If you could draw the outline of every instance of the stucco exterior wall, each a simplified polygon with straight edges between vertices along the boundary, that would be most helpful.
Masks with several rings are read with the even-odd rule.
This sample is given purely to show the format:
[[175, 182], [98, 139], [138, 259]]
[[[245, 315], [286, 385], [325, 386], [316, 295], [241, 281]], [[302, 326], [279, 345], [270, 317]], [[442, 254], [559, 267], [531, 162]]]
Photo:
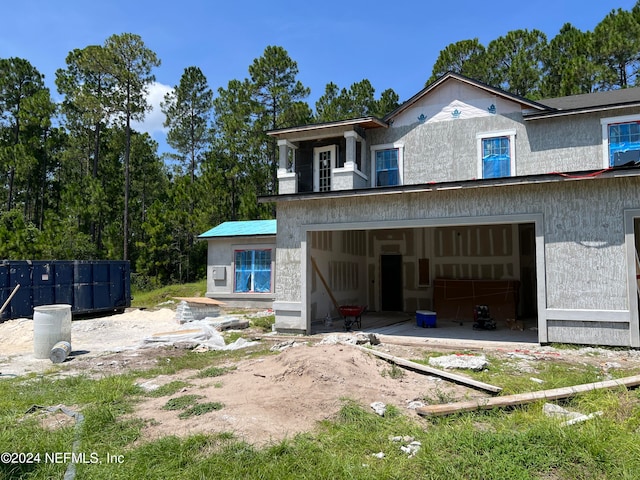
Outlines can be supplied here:
[[[206, 296], [219, 300], [230, 306], [266, 308], [270, 308], [275, 297], [274, 284], [276, 273], [275, 265], [276, 257], [275, 247], [276, 241], [274, 236], [258, 236], [254, 237], [225, 237], [208, 239], [207, 268], [207, 289]], [[272, 249], [272, 293], [234, 293], [234, 250], [248, 250], [251, 249]], [[225, 272], [221, 275], [214, 273], [214, 270]], [[224, 278], [219, 279], [220, 275]]]
[[[584, 319], [591, 320], [602, 312], [615, 320], [616, 334], [607, 336], [606, 329], [589, 329], [606, 336], [605, 342], [593, 337], [588, 343], [617, 344], [621, 325], [628, 332], [622, 336], [628, 338], [629, 325], [622, 320], [629, 317], [624, 221], [624, 209], [640, 209], [638, 191], [640, 180], [636, 177], [556, 182], [555, 183], [384, 195], [282, 202], [278, 204], [277, 268], [276, 302], [283, 308], [281, 314], [276, 310], [276, 328], [303, 330], [307, 329], [306, 295], [303, 291], [307, 286], [306, 231], [317, 229], [366, 229], [432, 226], [463, 221], [467, 224], [480, 224], [488, 218], [494, 223], [502, 217], [505, 223], [517, 223], [517, 218], [528, 215], [539, 215], [541, 219], [542, 271], [538, 270], [538, 283], [543, 282], [543, 297], [538, 299], [542, 326], [546, 329], [546, 319], [580, 322]], [[558, 327], [557, 322], [539, 335], [544, 340], [561, 342], [574, 327]], [[589, 336], [586, 330], [580, 334]]]
[[[478, 134], [515, 130], [515, 174], [519, 176], [557, 172], [571, 172], [604, 168], [601, 119], [611, 113], [587, 114], [556, 118], [524, 121], [521, 111], [504, 114], [486, 115], [435, 122], [396, 122], [388, 129], [376, 129], [367, 131], [367, 142], [371, 145], [401, 144], [404, 148], [404, 159], [403, 184], [414, 184], [470, 180], [478, 177]], [[616, 111], [616, 116], [629, 115], [638, 111], [631, 109]]]

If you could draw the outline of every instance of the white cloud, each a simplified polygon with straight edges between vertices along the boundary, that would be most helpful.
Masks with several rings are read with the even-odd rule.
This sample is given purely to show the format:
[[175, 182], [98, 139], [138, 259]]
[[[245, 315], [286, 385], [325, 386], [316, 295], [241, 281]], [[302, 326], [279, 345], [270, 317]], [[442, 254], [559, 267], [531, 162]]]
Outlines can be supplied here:
[[164, 101], [165, 94], [171, 91], [172, 87], [156, 82], [150, 85], [147, 97], [148, 103], [152, 106], [152, 110], [148, 113], [147, 113], [143, 122], [132, 122], [132, 128], [140, 132], [146, 132], [154, 138], [158, 138], [159, 134], [163, 137], [166, 134], [167, 130], [163, 125], [165, 117], [160, 108], [160, 104]]

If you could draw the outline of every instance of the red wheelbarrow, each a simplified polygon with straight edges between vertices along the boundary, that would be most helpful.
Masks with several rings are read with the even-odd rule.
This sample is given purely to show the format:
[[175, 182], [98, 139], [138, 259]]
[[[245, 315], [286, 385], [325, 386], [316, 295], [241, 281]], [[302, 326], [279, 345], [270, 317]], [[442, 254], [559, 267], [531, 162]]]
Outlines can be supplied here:
[[344, 319], [344, 327], [346, 331], [350, 331], [354, 325], [361, 329], [361, 317], [363, 313], [367, 310], [367, 306], [351, 305], [344, 305], [339, 307], [340, 314]]

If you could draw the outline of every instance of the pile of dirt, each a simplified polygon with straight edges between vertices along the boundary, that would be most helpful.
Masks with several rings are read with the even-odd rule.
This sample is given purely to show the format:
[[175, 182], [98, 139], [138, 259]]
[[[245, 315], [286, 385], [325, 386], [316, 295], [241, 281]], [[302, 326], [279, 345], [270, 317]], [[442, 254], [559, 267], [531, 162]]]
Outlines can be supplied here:
[[[252, 444], [263, 444], [284, 439], [312, 429], [321, 420], [334, 417], [347, 399], [358, 402], [366, 408], [374, 402], [392, 405], [410, 414], [417, 402], [434, 403], [487, 396], [483, 393], [437, 378], [394, 367], [387, 362], [348, 344], [325, 342], [289, 343], [293, 345], [277, 354], [254, 359], [248, 357], [229, 365], [225, 375], [200, 379], [195, 371], [181, 371], [175, 375], [139, 380], [157, 387], [178, 380], [187, 384], [181, 391], [162, 397], [143, 396], [132, 415], [147, 421], [140, 442], [172, 434], [184, 436], [196, 433], [230, 432]], [[157, 334], [187, 328], [176, 319], [175, 311], [167, 308], [154, 311], [132, 310], [123, 314], [73, 321], [72, 326], [73, 357], [55, 367], [48, 359], [35, 359], [33, 353], [33, 321], [26, 319], [13, 320], [0, 324], [0, 375], [18, 375], [58, 368], [58, 375], [85, 374], [98, 377], [157, 366], [158, 358], [182, 355], [185, 349], [150, 346], [143, 340]], [[505, 344], [492, 348], [491, 354], [511, 363], [522, 375], [535, 376], [541, 361], [589, 363], [601, 369], [604, 375], [613, 369], [640, 368], [640, 352], [633, 350], [595, 349], [557, 349], [532, 345], [530, 350], [517, 350]], [[425, 339], [387, 336], [374, 348], [405, 359], [423, 358], [435, 348], [425, 343]], [[179, 418], [182, 411], [163, 409], [169, 400], [185, 395], [196, 395], [198, 403], [216, 402], [222, 408], [197, 416]], [[267, 335], [262, 338], [270, 347], [279, 341]], [[456, 344], [453, 339], [448, 349], [454, 349]], [[487, 352], [486, 344], [479, 351]]]
[[[167, 435], [188, 435], [197, 433], [232, 432], [238, 437], [254, 444], [280, 440], [311, 429], [321, 420], [334, 417], [347, 398], [366, 406], [379, 401], [407, 412], [413, 402], [423, 402], [425, 397], [432, 398], [435, 390], [449, 398], [471, 397], [482, 394], [437, 378], [405, 370], [393, 371], [390, 364], [350, 345], [301, 344], [273, 356], [239, 362], [234, 369], [219, 377], [201, 379], [181, 373], [173, 377], [164, 377], [155, 381], [165, 384], [177, 379], [188, 382], [189, 386], [171, 396], [148, 399], [137, 405], [134, 416], [148, 421], [144, 434], [146, 438], [157, 438]], [[199, 402], [218, 402], [224, 405], [221, 409], [199, 417], [179, 419], [179, 411], [170, 411], [162, 409], [169, 399], [185, 395], [201, 395]]]

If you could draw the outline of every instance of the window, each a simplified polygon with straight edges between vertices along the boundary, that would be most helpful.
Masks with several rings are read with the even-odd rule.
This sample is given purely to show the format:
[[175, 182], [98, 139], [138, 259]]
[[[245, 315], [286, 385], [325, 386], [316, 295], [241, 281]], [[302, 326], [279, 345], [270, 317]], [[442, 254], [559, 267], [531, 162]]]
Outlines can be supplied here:
[[478, 178], [493, 178], [508, 177], [515, 174], [514, 150], [515, 136], [515, 131], [508, 131], [483, 134], [477, 135], [478, 143], [479, 157]]
[[376, 187], [383, 186], [402, 185], [402, 147], [395, 145], [380, 145], [372, 147], [372, 153], [373, 159], [372, 172]]
[[235, 285], [234, 292], [239, 293], [267, 293], [271, 292], [271, 249], [263, 250], [235, 250]]
[[604, 167], [613, 167], [640, 163], [640, 116], [624, 116], [626, 117], [609, 118], [600, 120], [603, 126], [603, 141], [605, 156]]

